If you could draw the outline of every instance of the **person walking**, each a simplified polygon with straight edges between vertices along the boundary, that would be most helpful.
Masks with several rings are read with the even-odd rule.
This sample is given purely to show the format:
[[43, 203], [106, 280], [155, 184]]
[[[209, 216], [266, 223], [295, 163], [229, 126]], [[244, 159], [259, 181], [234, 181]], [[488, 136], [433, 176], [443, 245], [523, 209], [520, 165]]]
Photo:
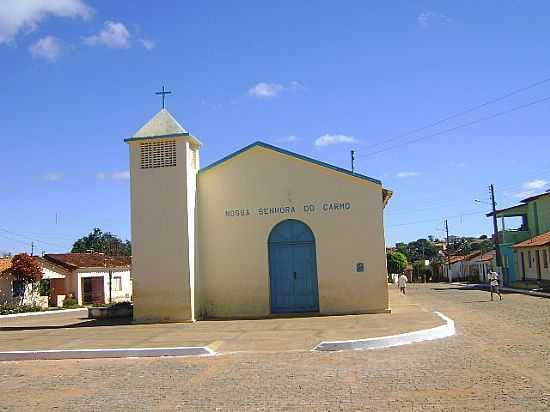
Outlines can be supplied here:
[[497, 271], [491, 270], [488, 275], [488, 279], [490, 283], [491, 301], [493, 301], [493, 294], [496, 293], [498, 294], [500, 300], [502, 300], [503, 299], [500, 291], [500, 287], [499, 280], [500, 276]]
[[405, 295], [406, 293], [406, 289], [408, 280], [406, 276], [403, 274], [401, 274], [398, 279], [398, 285], [401, 292]]

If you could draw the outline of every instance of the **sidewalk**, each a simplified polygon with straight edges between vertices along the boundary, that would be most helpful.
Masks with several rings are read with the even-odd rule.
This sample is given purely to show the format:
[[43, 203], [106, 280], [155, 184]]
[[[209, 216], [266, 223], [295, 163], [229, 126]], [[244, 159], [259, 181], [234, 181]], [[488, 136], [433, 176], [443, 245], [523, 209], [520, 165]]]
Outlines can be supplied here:
[[39, 316], [0, 320], [0, 351], [30, 351], [100, 349], [206, 347], [217, 352], [251, 351], [256, 352], [275, 352], [301, 350], [310, 350], [321, 342], [385, 337], [438, 327], [445, 323], [439, 316], [424, 309], [408, 296], [399, 295], [398, 291], [390, 288], [392, 314], [302, 317], [253, 320], [202, 321], [194, 323], [150, 324], [132, 324], [128, 321], [117, 324], [88, 319], [81, 313], [76, 312], [50, 316]]
[[[541, 292], [530, 290], [515, 288], [508, 287], [504, 286], [499, 289], [503, 292], [512, 293], [516, 293], [534, 296], [539, 297], [550, 298], [550, 293]], [[482, 289], [486, 290], [490, 290], [489, 284], [477, 283], [453, 282], [449, 284], [466, 287]]]

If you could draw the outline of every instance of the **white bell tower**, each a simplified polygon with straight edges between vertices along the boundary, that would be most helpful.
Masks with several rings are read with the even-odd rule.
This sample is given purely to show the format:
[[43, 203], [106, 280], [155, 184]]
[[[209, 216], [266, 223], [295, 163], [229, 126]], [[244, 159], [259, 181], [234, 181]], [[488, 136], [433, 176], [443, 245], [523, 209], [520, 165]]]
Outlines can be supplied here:
[[124, 140], [129, 144], [130, 154], [133, 296], [134, 304], [134, 320], [140, 322], [178, 322], [195, 320], [195, 306], [196, 188], [200, 142], [182, 127], [164, 107], [133, 136]]

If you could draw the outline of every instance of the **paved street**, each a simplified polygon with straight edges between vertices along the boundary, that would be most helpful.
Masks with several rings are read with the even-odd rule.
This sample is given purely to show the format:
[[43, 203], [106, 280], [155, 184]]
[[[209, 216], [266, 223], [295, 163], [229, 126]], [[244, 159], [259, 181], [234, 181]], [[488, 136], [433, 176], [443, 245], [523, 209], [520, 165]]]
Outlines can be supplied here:
[[489, 293], [440, 284], [411, 286], [407, 297], [391, 294], [396, 305], [418, 305], [429, 311], [439, 310], [456, 321], [458, 335], [449, 339], [380, 350], [332, 353], [317, 353], [302, 351], [239, 353], [210, 358], [172, 358], [4, 362], [0, 364], [2, 389], [0, 410], [30, 410], [35, 409], [86, 410], [114, 409], [129, 410], [226, 410], [249, 409], [256, 410], [279, 409], [314, 410], [501, 410], [550, 410], [550, 299], [507, 293], [503, 302], [489, 302]]

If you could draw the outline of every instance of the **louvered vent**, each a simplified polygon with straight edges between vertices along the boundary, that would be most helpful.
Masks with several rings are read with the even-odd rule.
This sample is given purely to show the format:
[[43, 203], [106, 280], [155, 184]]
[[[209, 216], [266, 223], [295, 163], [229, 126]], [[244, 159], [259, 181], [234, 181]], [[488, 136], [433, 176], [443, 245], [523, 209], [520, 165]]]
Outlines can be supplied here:
[[140, 143], [141, 155], [141, 169], [159, 168], [176, 166], [176, 144], [175, 140], [163, 140], [165, 141], [147, 142]]

